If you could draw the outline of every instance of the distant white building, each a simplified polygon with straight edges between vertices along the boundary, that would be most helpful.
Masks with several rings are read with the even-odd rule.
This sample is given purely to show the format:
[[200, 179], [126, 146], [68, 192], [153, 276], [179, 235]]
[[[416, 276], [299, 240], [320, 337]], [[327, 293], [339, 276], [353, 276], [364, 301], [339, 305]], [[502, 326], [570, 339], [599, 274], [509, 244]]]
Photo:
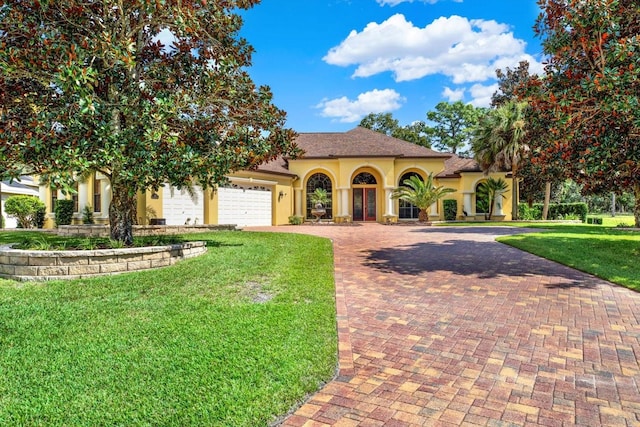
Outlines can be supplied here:
[[19, 181], [15, 179], [13, 182], [5, 181], [0, 182], [0, 189], [2, 208], [2, 215], [5, 220], [5, 228], [17, 228], [17, 222], [15, 218], [6, 214], [5, 207], [5, 202], [8, 197], [19, 195], [27, 195], [39, 197], [39, 188], [32, 176], [22, 176]]

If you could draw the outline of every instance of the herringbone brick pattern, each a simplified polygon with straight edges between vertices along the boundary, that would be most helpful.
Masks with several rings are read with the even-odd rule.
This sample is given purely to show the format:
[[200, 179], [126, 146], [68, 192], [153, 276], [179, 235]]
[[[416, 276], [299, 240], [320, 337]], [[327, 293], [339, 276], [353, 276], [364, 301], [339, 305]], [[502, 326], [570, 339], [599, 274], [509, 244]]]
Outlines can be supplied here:
[[274, 231], [304, 232], [329, 237], [334, 241], [340, 372], [338, 377], [310, 399], [282, 423], [286, 426], [449, 426], [458, 425], [503, 426], [541, 425], [550, 426], [640, 426], [640, 294], [495, 242], [496, 235], [523, 232], [512, 228], [389, 226], [370, 224], [361, 226], [340, 227], [322, 225], [278, 228]]

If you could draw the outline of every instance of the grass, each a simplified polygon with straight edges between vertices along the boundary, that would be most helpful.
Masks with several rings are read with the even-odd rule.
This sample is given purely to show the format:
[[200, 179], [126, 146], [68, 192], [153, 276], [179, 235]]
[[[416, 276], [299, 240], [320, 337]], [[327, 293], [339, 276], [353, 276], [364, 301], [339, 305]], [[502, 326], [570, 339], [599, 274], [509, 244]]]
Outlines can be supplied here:
[[[266, 426], [334, 375], [336, 363], [336, 335], [332, 251], [330, 241], [310, 236], [268, 233], [219, 232], [188, 237], [207, 241], [208, 254], [159, 270], [68, 282], [24, 283], [0, 280], [0, 425], [65, 426], [121, 425], [186, 426]], [[0, 244], [38, 235], [32, 232], [0, 233]]]
[[577, 269], [640, 292], [640, 271], [637, 267], [640, 263], [640, 233], [636, 232], [618, 230], [610, 227], [578, 224], [539, 224], [516, 224], [520, 226], [549, 229], [538, 233], [498, 237], [498, 241]]
[[622, 225], [626, 225], [632, 227], [634, 226], [635, 220], [633, 215], [627, 214], [621, 215], [617, 215], [613, 217], [609, 214], [590, 214], [589, 217], [599, 217], [603, 219], [603, 226], [608, 227], [614, 227]]

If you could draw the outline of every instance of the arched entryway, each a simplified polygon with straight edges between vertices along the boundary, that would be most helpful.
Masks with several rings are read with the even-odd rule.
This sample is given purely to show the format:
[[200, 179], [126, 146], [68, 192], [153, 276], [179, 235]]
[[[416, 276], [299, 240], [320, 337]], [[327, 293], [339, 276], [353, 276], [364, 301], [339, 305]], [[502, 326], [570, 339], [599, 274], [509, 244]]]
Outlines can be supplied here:
[[333, 219], [332, 210], [332, 182], [330, 177], [323, 173], [315, 173], [308, 178], [306, 188], [306, 219], [315, 219], [311, 214], [311, 212], [313, 205], [309, 197], [317, 188], [320, 188], [326, 190], [329, 201], [324, 208], [326, 212], [322, 219]]
[[378, 181], [372, 173], [364, 171], [356, 174], [352, 181], [352, 195], [353, 193], [352, 203], [353, 221], [377, 221], [377, 191]]
[[[411, 219], [418, 220], [419, 216], [420, 209], [414, 205], [404, 200], [400, 199], [399, 202], [399, 219]], [[401, 176], [398, 186], [403, 186], [404, 181], [411, 178], [412, 176], [416, 176], [422, 180], [425, 180], [421, 175], [416, 172], [407, 172]]]

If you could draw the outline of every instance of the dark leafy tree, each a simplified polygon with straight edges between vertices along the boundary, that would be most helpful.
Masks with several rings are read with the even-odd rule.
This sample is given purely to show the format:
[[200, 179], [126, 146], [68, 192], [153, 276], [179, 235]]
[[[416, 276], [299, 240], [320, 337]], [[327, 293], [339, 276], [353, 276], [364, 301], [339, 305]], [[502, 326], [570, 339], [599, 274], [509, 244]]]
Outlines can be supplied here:
[[429, 139], [427, 135], [427, 127], [425, 123], [421, 121], [417, 121], [411, 124], [404, 126], [399, 125], [398, 120], [394, 119], [391, 113], [371, 113], [362, 119], [359, 125], [383, 134], [429, 148], [431, 147]]
[[437, 104], [434, 111], [427, 112], [427, 119], [434, 124], [428, 127], [427, 132], [433, 146], [437, 149], [459, 155], [466, 155], [465, 148], [470, 142], [473, 131], [480, 118], [484, 113], [484, 109], [475, 107], [470, 104], [464, 104], [461, 100], [453, 103], [445, 102], [441, 102]]
[[511, 69], [507, 67], [505, 70], [497, 69], [496, 71], [496, 75], [498, 82], [499, 90], [492, 95], [491, 103], [492, 107], [498, 107], [510, 101], [517, 100], [522, 90], [522, 86], [527, 84], [528, 81], [532, 78], [536, 78], [537, 76], [531, 76], [529, 72], [529, 65], [528, 61], [521, 61], [516, 69]]
[[226, 1], [180, 0], [153, 1], [143, 0], [115, 1], [71, 0], [65, 1], [15, 0], [2, 3], [0, 11], [0, 178], [16, 177], [25, 171], [43, 176], [57, 186], [69, 185], [73, 178], [90, 170], [99, 171], [109, 178], [113, 193], [109, 214], [112, 238], [131, 244], [137, 193], [149, 188], [156, 189], [165, 182], [180, 188], [198, 183], [206, 187], [215, 186], [231, 171], [252, 168], [281, 154], [295, 155], [294, 132], [285, 128], [285, 113], [274, 106], [269, 87], [255, 87], [246, 70], [251, 63], [252, 47], [238, 35], [242, 23], [238, 10], [250, 8], [260, 0], [232, 0]]
[[640, 3], [636, 0], [538, 0], [542, 12], [537, 21], [536, 30], [543, 42], [544, 52], [549, 57], [545, 76], [535, 83], [540, 89], [529, 100], [531, 106], [548, 120], [550, 134], [557, 137], [556, 142], [551, 138], [544, 140], [540, 148], [540, 158], [543, 163], [557, 162], [574, 180], [583, 185], [583, 191], [587, 193], [606, 193], [612, 191], [633, 191], [636, 202], [634, 212], [636, 226], [640, 226], [640, 108]]

